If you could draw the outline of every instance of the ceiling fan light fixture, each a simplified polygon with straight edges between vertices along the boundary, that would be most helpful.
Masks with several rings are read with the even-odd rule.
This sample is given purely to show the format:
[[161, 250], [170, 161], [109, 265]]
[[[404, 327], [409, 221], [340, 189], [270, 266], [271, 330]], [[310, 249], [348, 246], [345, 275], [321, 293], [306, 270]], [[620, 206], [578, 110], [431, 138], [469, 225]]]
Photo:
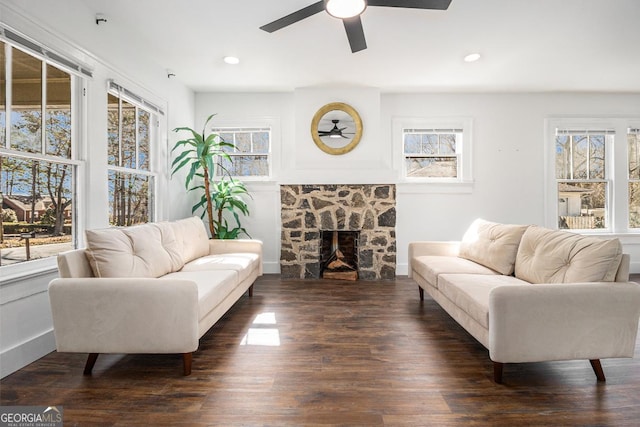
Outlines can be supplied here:
[[462, 59], [466, 62], [469, 63], [478, 61], [481, 57], [482, 56], [478, 53], [472, 53], [467, 55]]
[[366, 0], [325, 0], [325, 8], [328, 14], [336, 18], [344, 19], [358, 16], [363, 13], [367, 6]]
[[235, 65], [239, 64], [240, 60], [238, 57], [232, 56], [225, 56], [223, 59], [223, 61], [227, 64], [231, 65]]

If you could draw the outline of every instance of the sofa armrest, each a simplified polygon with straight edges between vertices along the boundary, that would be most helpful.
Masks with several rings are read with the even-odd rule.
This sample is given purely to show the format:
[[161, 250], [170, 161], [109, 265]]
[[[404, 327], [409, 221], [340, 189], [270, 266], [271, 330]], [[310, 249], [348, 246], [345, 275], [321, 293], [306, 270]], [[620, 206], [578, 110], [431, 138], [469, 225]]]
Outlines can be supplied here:
[[259, 255], [259, 275], [263, 275], [263, 242], [256, 239], [209, 239], [209, 255], [231, 253], [254, 253]]
[[515, 285], [500, 286], [492, 290], [489, 297], [489, 349], [491, 359], [496, 362], [509, 363], [580, 359], [597, 359], [611, 357], [633, 357], [640, 314], [640, 285], [630, 282], [595, 282], [585, 283]]
[[198, 346], [198, 293], [196, 283], [186, 280], [144, 278], [70, 278], [53, 280], [49, 285], [49, 296], [53, 318], [54, 332], [58, 351], [92, 353], [185, 353], [195, 351]]
[[412, 261], [415, 257], [424, 256], [457, 256], [459, 252], [460, 242], [458, 241], [418, 241], [414, 242], [410, 242], [408, 249], [408, 277], [412, 278]]

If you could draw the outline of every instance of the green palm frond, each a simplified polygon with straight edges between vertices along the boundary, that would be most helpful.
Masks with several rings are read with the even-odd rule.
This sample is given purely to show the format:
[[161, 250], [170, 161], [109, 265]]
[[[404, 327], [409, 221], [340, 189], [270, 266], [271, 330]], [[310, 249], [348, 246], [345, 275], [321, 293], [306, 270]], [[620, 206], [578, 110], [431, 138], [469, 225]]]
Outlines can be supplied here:
[[[178, 133], [188, 133], [188, 137], [176, 142], [171, 152], [181, 149], [172, 162], [171, 167], [172, 171], [171, 176], [186, 168], [185, 187], [189, 192], [194, 191], [202, 192], [200, 199], [192, 208], [192, 214], [202, 209], [202, 218], [208, 215], [209, 230], [213, 238], [236, 238], [240, 233], [249, 235], [240, 224], [239, 213], [245, 216], [249, 215], [249, 209], [243, 197], [251, 197], [243, 183], [230, 177], [229, 171], [222, 163], [228, 164], [233, 162], [228, 149], [238, 150], [235, 145], [225, 141], [216, 133], [207, 133], [207, 126], [215, 115], [214, 113], [205, 119], [202, 134], [189, 127], [178, 127], [173, 130]], [[222, 211], [227, 211], [232, 214], [236, 222], [236, 227], [230, 229], [226, 219], [222, 218]], [[219, 174], [223, 177], [218, 181], [214, 181]]]

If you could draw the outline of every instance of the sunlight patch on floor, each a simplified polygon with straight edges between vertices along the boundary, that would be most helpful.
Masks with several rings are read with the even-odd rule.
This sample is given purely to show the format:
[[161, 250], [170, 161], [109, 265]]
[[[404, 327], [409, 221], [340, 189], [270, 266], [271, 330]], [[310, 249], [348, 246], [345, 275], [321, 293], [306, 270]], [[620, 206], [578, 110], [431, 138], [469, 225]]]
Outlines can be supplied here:
[[265, 312], [257, 315], [248, 331], [243, 337], [240, 343], [241, 346], [247, 345], [264, 346], [280, 346], [279, 330], [277, 328], [269, 327], [264, 327], [278, 324], [274, 312]]

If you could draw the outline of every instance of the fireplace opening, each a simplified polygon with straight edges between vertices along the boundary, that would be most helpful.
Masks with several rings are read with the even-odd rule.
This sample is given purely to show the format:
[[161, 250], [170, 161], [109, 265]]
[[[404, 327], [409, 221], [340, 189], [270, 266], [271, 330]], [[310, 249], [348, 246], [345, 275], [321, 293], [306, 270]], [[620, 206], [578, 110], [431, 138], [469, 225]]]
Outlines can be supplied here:
[[354, 280], [358, 280], [358, 245], [359, 231], [329, 230], [321, 230], [320, 236], [321, 240], [320, 251], [320, 277], [327, 279]]

